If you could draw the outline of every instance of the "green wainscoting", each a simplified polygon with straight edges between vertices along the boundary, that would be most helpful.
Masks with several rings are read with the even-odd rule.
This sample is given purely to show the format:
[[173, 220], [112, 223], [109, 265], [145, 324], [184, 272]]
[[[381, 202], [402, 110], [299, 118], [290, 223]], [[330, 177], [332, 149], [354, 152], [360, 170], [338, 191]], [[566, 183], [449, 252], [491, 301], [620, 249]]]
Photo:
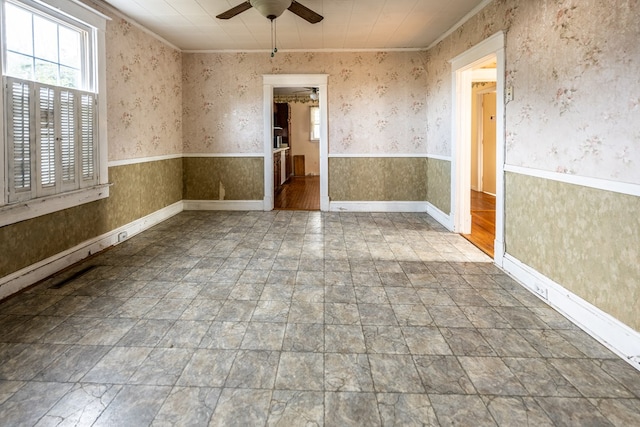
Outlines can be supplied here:
[[220, 183], [224, 188], [224, 200], [264, 200], [264, 159], [260, 157], [184, 157], [183, 162], [183, 200], [220, 200]]
[[332, 201], [423, 201], [427, 199], [427, 158], [389, 158], [331, 157], [329, 161], [329, 196]]
[[640, 229], [638, 225], [638, 214], [640, 210], [640, 197], [632, 196], [513, 173], [506, 173], [505, 227], [506, 252], [590, 303], [636, 330], [640, 330]]
[[110, 196], [104, 199], [6, 226], [0, 228], [0, 268], [0, 278], [57, 254], [65, 251], [79, 244], [115, 229], [177, 202], [182, 199], [182, 158], [177, 158], [109, 168]]
[[451, 212], [451, 161], [429, 158], [427, 174], [428, 178], [428, 188], [427, 201], [448, 216]]

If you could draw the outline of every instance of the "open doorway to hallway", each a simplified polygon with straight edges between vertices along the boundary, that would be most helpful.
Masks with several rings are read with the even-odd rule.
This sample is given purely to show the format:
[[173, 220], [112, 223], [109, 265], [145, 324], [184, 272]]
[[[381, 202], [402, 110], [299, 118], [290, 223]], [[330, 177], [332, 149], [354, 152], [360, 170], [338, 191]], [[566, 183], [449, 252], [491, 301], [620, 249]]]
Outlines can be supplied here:
[[496, 84], [495, 77], [496, 63], [493, 58], [473, 69], [471, 113], [470, 199], [471, 227], [470, 233], [462, 235], [490, 256], [494, 256], [496, 200]]
[[320, 186], [319, 113], [318, 90], [314, 87], [274, 87], [273, 96], [274, 136], [274, 189], [274, 210], [320, 210]]
[[[473, 219], [473, 210], [488, 211], [486, 215], [475, 215], [478, 224], [484, 221], [484, 227], [494, 231], [492, 236], [489, 232], [484, 236], [486, 252], [491, 255], [498, 266], [502, 266], [505, 246], [504, 241], [504, 221], [505, 215], [504, 188], [505, 138], [504, 113], [505, 109], [505, 67], [504, 32], [498, 32], [451, 60], [452, 70], [453, 104], [452, 128], [453, 156], [451, 193], [453, 230], [463, 235], [472, 235], [472, 230], [480, 227], [472, 227]], [[478, 154], [472, 155], [472, 136], [478, 132], [477, 128], [472, 129], [472, 120], [473, 86], [473, 82], [495, 82], [495, 112], [487, 113], [487, 120], [495, 123], [495, 147], [492, 154], [482, 154], [487, 159], [479, 160]], [[495, 172], [494, 184], [489, 185], [487, 171]], [[472, 179], [476, 179], [476, 193], [472, 192]], [[474, 202], [480, 202], [479, 209], [471, 209]], [[472, 162], [479, 169], [472, 173]], [[479, 149], [476, 145], [477, 152], [483, 152], [484, 148]], [[490, 200], [482, 200], [486, 195]], [[495, 189], [487, 190], [494, 185]]]

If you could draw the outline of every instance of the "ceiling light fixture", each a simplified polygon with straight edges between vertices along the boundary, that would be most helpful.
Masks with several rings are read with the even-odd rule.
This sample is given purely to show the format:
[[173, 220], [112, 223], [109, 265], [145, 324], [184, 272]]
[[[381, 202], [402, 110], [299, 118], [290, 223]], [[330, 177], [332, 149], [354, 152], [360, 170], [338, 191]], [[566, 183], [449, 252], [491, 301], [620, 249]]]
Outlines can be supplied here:
[[312, 10], [294, 0], [245, 0], [244, 2], [216, 16], [219, 19], [229, 19], [253, 7], [261, 14], [271, 21], [271, 46], [272, 48], [271, 57], [273, 57], [277, 51], [276, 43], [277, 43], [275, 20], [287, 9], [312, 24], [322, 21], [323, 17]]
[[216, 18], [226, 20], [234, 17], [250, 8], [255, 7], [262, 15], [271, 20], [278, 17], [287, 9], [298, 16], [312, 24], [318, 23], [323, 20], [323, 16], [318, 14], [312, 10], [294, 0], [247, 0], [226, 11], [217, 15]]
[[271, 21], [271, 57], [274, 57], [278, 50], [277, 47], [277, 32], [276, 19], [286, 10], [291, 6], [292, 0], [250, 0], [250, 4], [261, 14]]
[[318, 99], [318, 95], [317, 88], [313, 88], [311, 93], [310, 94], [310, 98], [315, 101], [316, 100]]
[[292, 0], [250, 0], [250, 4], [256, 9], [264, 16], [272, 21], [278, 17], [286, 10], [291, 6]]

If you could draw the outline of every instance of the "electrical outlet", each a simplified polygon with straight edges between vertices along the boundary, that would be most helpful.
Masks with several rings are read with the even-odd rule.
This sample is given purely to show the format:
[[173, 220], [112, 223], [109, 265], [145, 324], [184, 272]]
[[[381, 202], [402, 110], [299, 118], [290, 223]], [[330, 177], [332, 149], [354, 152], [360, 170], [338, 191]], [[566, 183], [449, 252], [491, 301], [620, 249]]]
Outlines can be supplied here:
[[546, 300], [548, 300], [548, 292], [547, 288], [543, 286], [538, 283], [536, 283], [535, 286], [535, 292], [541, 297]]
[[513, 101], [514, 97], [513, 86], [507, 86], [505, 92], [505, 101], [508, 102]]
[[118, 242], [121, 242], [127, 239], [127, 232], [125, 231], [123, 231], [118, 234]]

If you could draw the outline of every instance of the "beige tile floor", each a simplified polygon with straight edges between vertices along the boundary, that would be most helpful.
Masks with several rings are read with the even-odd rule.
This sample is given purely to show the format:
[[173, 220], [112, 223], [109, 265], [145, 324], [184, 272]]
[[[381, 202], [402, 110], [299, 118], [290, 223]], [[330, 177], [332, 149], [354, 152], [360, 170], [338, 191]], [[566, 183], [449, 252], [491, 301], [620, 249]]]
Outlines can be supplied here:
[[420, 425], [503, 426], [640, 426], [640, 373], [563, 318], [491, 264], [485, 256], [459, 236], [449, 233], [424, 214], [281, 212], [185, 212], [0, 304], [0, 425], [187, 426], [322, 425], [333, 426]]

